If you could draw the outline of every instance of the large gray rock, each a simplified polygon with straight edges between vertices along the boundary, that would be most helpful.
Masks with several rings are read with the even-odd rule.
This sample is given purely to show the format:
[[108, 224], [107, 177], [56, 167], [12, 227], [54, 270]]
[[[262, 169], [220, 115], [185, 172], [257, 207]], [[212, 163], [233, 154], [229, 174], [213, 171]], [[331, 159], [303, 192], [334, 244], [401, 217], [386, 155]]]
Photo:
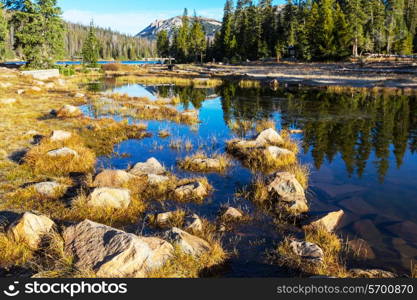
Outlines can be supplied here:
[[59, 71], [58, 69], [47, 69], [45, 70], [40, 70], [26, 71], [22, 71], [22, 74], [25, 75], [31, 76], [35, 79], [40, 80], [45, 80], [53, 78], [57, 78], [60, 76]]
[[208, 242], [196, 236], [190, 234], [178, 228], [174, 227], [166, 233], [166, 238], [173, 243], [177, 244], [181, 250], [188, 254], [195, 256], [199, 256], [210, 251], [211, 247]]
[[47, 155], [51, 157], [56, 157], [73, 156], [78, 156], [78, 154], [75, 150], [65, 147], [58, 149], [47, 152]]
[[126, 208], [130, 205], [131, 201], [130, 191], [128, 189], [110, 188], [105, 187], [101, 188], [96, 188], [89, 196], [87, 202], [88, 206], [99, 207], [109, 207], [119, 209]]
[[279, 133], [277, 133], [274, 129], [270, 128], [263, 131], [257, 136], [256, 141], [256, 142], [259, 146], [274, 145], [280, 144], [284, 142], [283, 138], [281, 137]]
[[304, 212], [308, 211], [308, 207], [304, 189], [293, 174], [286, 172], [280, 172], [275, 175], [274, 180], [268, 185], [268, 189], [269, 193], [277, 196], [280, 200], [288, 203], [290, 210], [298, 212]]
[[159, 162], [159, 161], [154, 158], [150, 158], [144, 163], [138, 163], [128, 172], [130, 173], [137, 176], [153, 174], [156, 175], [160, 175], [164, 174], [166, 170], [165, 169]]
[[314, 216], [312, 216], [307, 220], [303, 224], [307, 226], [319, 227], [323, 228], [330, 232], [332, 232], [336, 229], [344, 215], [344, 211], [343, 210], [339, 210], [337, 211], [336, 211], [320, 213]]
[[166, 261], [172, 256], [173, 248], [171, 244], [161, 239], [153, 237], [141, 237], [97, 223], [87, 220], [70, 227], [64, 231], [63, 235], [65, 243], [65, 250], [76, 258], [76, 266], [82, 270], [92, 270], [96, 273], [98, 277], [109, 278], [123, 278], [132, 277], [141, 278], [146, 277], [147, 272], [163, 266]]
[[37, 249], [43, 237], [49, 233], [53, 231], [55, 224], [52, 220], [47, 217], [43, 215], [39, 215], [34, 213], [26, 212], [11, 224], [7, 227], [7, 236], [12, 239], [18, 242], [23, 242], [32, 248]]
[[304, 241], [293, 241], [290, 243], [290, 247], [294, 254], [298, 256], [303, 260], [307, 262], [314, 263], [320, 263], [322, 262], [324, 257], [324, 253], [322, 249], [316, 244]]
[[50, 138], [51, 141], [63, 141], [68, 139], [72, 137], [72, 133], [70, 132], [65, 131], [61, 130], [54, 130], [51, 135]]
[[35, 191], [40, 194], [44, 196], [50, 197], [54, 197], [61, 186], [59, 183], [50, 181], [48, 182], [43, 182], [35, 184], [34, 187]]
[[96, 175], [93, 184], [96, 187], [109, 187], [118, 188], [122, 187], [131, 180], [134, 176], [130, 174], [123, 170], [105, 170]]

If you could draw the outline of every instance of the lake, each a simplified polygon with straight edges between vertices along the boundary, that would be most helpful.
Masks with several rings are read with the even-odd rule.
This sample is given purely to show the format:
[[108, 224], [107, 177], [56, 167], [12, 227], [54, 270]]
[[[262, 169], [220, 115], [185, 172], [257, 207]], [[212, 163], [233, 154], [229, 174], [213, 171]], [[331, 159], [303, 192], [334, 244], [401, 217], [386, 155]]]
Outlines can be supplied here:
[[[225, 142], [237, 136], [246, 137], [253, 135], [253, 131], [231, 130], [229, 125], [235, 120], [251, 120], [275, 119], [278, 129], [299, 129], [303, 132], [292, 136], [299, 141], [302, 150], [300, 160], [311, 167], [311, 179], [308, 197], [312, 212], [340, 209], [345, 210], [345, 216], [338, 232], [345, 240], [364, 239], [374, 251], [374, 258], [360, 262], [354, 262], [356, 267], [374, 267], [409, 274], [411, 261], [417, 258], [417, 96], [373, 94], [369, 92], [330, 92], [323, 89], [291, 88], [273, 90], [269, 88], [242, 88], [235, 83], [229, 82], [218, 88], [206, 89], [172, 86], [116, 85], [112, 79], [91, 85], [94, 90], [123, 93], [133, 96], [145, 96], [153, 99], [177, 96], [181, 99], [178, 109], [196, 108], [200, 113], [201, 124], [192, 127], [164, 121], [140, 121], [129, 118], [130, 122], [146, 123], [154, 138], [124, 141], [115, 147], [115, 155], [98, 159], [98, 168], [124, 168], [154, 156], [178, 176], [197, 175], [179, 169], [176, 165], [177, 160], [201, 149], [209, 153], [220, 153], [225, 151]], [[272, 217], [247, 200], [235, 196], [236, 192], [246, 188], [255, 175], [236, 160], [234, 166], [225, 174], [205, 174], [216, 191], [202, 204], [154, 203], [150, 209], [163, 212], [179, 207], [191, 210], [210, 220], [215, 220], [221, 205], [229, 204], [242, 209], [254, 216], [253, 222], [240, 225], [232, 232], [225, 235], [223, 242], [227, 250], [237, 253], [222, 273], [225, 277], [275, 277], [288, 275], [286, 271], [265, 262], [265, 253], [274, 247], [282, 238]], [[170, 149], [170, 141], [178, 138], [191, 142], [194, 148], [190, 151]], [[91, 117], [109, 117], [107, 113], [94, 110], [92, 105], [85, 105], [82, 110]], [[160, 129], [170, 130], [172, 137], [164, 139], [157, 137]], [[111, 115], [114, 119], [123, 120], [123, 116]]]

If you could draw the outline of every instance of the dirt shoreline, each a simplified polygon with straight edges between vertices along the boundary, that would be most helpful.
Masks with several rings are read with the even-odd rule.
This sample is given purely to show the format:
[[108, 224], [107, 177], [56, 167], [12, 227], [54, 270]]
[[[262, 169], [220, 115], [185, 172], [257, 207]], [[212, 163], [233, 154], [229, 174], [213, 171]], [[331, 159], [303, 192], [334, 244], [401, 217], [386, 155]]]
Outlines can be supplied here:
[[417, 89], [417, 62], [374, 62], [365, 64], [353, 63], [249, 63], [242, 65], [224, 65], [216, 64], [194, 65], [178, 65], [176, 71], [167, 71], [166, 67], [153, 67], [149, 68], [149, 73], [156, 75], [161, 75], [181, 77], [196, 76], [224, 79], [234, 79], [253, 80], [265, 82], [270, 82], [276, 79], [279, 84], [323, 87], [334, 86], [340, 86], [360, 88], [386, 88]]

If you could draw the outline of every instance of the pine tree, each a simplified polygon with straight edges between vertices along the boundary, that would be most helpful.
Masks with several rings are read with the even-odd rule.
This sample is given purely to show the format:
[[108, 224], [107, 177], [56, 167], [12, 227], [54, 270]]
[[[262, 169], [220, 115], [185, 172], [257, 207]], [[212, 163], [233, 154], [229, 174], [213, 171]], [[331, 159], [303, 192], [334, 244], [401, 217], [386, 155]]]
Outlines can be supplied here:
[[359, 54], [359, 48], [363, 45], [364, 41], [364, 31], [363, 27], [366, 21], [367, 16], [365, 14], [364, 8], [364, 4], [362, 0], [346, 0], [346, 6], [347, 18], [349, 21], [349, 25], [351, 29], [350, 36], [351, 34], [352, 55], [356, 58]]
[[334, 13], [335, 21], [335, 30], [334, 34], [335, 38], [335, 43], [337, 51], [337, 58], [342, 59], [348, 57], [350, 53], [349, 49], [350, 41], [350, 27], [346, 19], [346, 17], [339, 4], [340, 3], [336, 3], [335, 14]]
[[4, 13], [0, 3], [0, 60], [2, 60], [5, 58], [6, 54], [7, 41], [8, 33], [8, 27], [5, 13]]
[[336, 55], [337, 51], [335, 43], [335, 39], [334, 34], [335, 30], [334, 17], [334, 8], [335, 0], [321, 0], [319, 6], [318, 15], [318, 19], [315, 30], [318, 43], [318, 54], [319, 58], [324, 59], [333, 59]]
[[194, 60], [196, 63], [199, 59], [202, 64], [203, 61], [204, 53], [206, 49], [206, 39], [200, 19], [197, 16], [195, 12], [194, 15], [190, 32], [190, 50], [191, 54], [194, 58]]
[[16, 1], [11, 8], [16, 9], [12, 16], [11, 22], [15, 30], [15, 48], [21, 49], [28, 68], [47, 68], [51, 66], [56, 59], [63, 56], [63, 47], [64, 25], [60, 16], [61, 12], [56, 0], [41, 0], [35, 1], [25, 0], [23, 1]]
[[168, 57], [170, 54], [170, 44], [168, 35], [167, 31], [163, 30], [164, 31], [159, 32], [157, 36], [157, 47], [158, 55], [161, 57]]
[[236, 49], [236, 38], [233, 31], [233, 0], [227, 0], [224, 9], [224, 15], [222, 25], [220, 32], [220, 50], [223, 56], [229, 59], [233, 56]]
[[184, 13], [182, 17], [182, 24], [180, 28], [175, 32], [174, 36], [173, 49], [174, 54], [175, 52], [176, 59], [180, 62], [188, 62], [189, 60], [190, 38], [190, 23], [188, 15], [188, 10], [184, 8]]
[[92, 67], [96, 67], [99, 57], [99, 51], [100, 47], [98, 39], [97, 39], [94, 25], [93, 21], [91, 21], [88, 35], [84, 42], [82, 51], [83, 61], [88, 65]]

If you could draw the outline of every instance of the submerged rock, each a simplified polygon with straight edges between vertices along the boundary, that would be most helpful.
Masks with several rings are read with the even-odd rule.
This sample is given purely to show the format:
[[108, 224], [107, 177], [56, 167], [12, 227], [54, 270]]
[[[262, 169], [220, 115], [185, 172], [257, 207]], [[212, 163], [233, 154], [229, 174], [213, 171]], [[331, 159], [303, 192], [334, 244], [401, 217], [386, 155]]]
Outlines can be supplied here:
[[290, 247], [294, 254], [298, 256], [303, 260], [307, 262], [316, 263], [320, 263], [322, 262], [324, 257], [324, 253], [322, 249], [316, 244], [304, 241], [293, 241], [290, 243]]
[[161, 175], [165, 173], [166, 171], [164, 167], [160, 164], [158, 160], [154, 158], [150, 158], [144, 163], [141, 162], [136, 164], [129, 172], [131, 174], [138, 176], [152, 174], [157, 175]]
[[127, 208], [130, 204], [131, 200], [130, 191], [127, 189], [110, 188], [105, 187], [101, 188], [97, 188], [92, 192], [88, 198], [87, 204], [94, 207], [109, 207], [118, 209]]
[[50, 138], [51, 141], [63, 141], [68, 139], [72, 137], [72, 133], [70, 132], [65, 131], [61, 130], [54, 130], [51, 135]]
[[362, 239], [357, 239], [353, 240], [350, 240], [348, 243], [349, 248], [353, 253], [356, 258], [367, 260], [371, 260], [376, 258], [376, 256], [369, 243]]
[[255, 141], [256, 141], [257, 145], [262, 146], [271, 145], [282, 144], [284, 141], [280, 134], [273, 129], [271, 128], [270, 128], [261, 132], [257, 137]]
[[96, 187], [108, 187], [119, 188], [121, 187], [131, 180], [134, 176], [130, 174], [123, 170], [105, 170], [96, 175], [93, 184]]
[[65, 147], [58, 149], [47, 152], [47, 155], [53, 157], [73, 156], [78, 156], [78, 154], [76, 151], [66, 147]]
[[304, 222], [304, 225], [308, 226], [321, 227], [325, 229], [330, 232], [332, 232], [336, 229], [344, 215], [344, 211], [343, 210], [340, 210], [336, 211], [320, 213], [314, 216], [312, 216]]
[[352, 269], [348, 271], [352, 278], [396, 278], [397, 276], [393, 273], [391, 272], [378, 269]]
[[55, 182], [42, 182], [34, 185], [35, 191], [40, 194], [49, 197], [53, 197], [55, 196], [57, 191], [61, 186], [59, 183]]
[[278, 196], [279, 200], [283, 201], [288, 203], [290, 210], [292, 210], [299, 213], [308, 211], [308, 207], [304, 189], [293, 174], [286, 172], [280, 172], [275, 175], [274, 179], [268, 186], [268, 192]]
[[185, 253], [195, 256], [199, 256], [210, 251], [211, 247], [208, 242], [196, 236], [190, 234], [178, 228], [174, 227], [166, 233], [166, 238], [173, 243], [177, 244]]
[[195, 182], [187, 183], [187, 184], [179, 186], [174, 190], [174, 193], [177, 198], [183, 199], [188, 197], [193, 198], [203, 198], [207, 196], [208, 192], [206, 188], [201, 182], [197, 181]]
[[146, 277], [147, 272], [163, 266], [166, 261], [172, 256], [173, 248], [171, 244], [159, 238], [151, 237], [141, 237], [118, 230], [108, 226], [96, 223], [89, 220], [85, 220], [79, 224], [69, 227], [64, 231], [63, 235], [65, 243], [65, 250], [70, 254], [74, 255], [77, 260], [75, 265], [82, 270], [92, 270], [100, 277], [111, 278]]
[[32, 248], [36, 249], [38, 248], [43, 237], [49, 233], [53, 231], [55, 224], [52, 220], [47, 217], [43, 215], [39, 215], [34, 213], [26, 212], [11, 224], [7, 227], [7, 236], [18, 242], [24, 242]]

